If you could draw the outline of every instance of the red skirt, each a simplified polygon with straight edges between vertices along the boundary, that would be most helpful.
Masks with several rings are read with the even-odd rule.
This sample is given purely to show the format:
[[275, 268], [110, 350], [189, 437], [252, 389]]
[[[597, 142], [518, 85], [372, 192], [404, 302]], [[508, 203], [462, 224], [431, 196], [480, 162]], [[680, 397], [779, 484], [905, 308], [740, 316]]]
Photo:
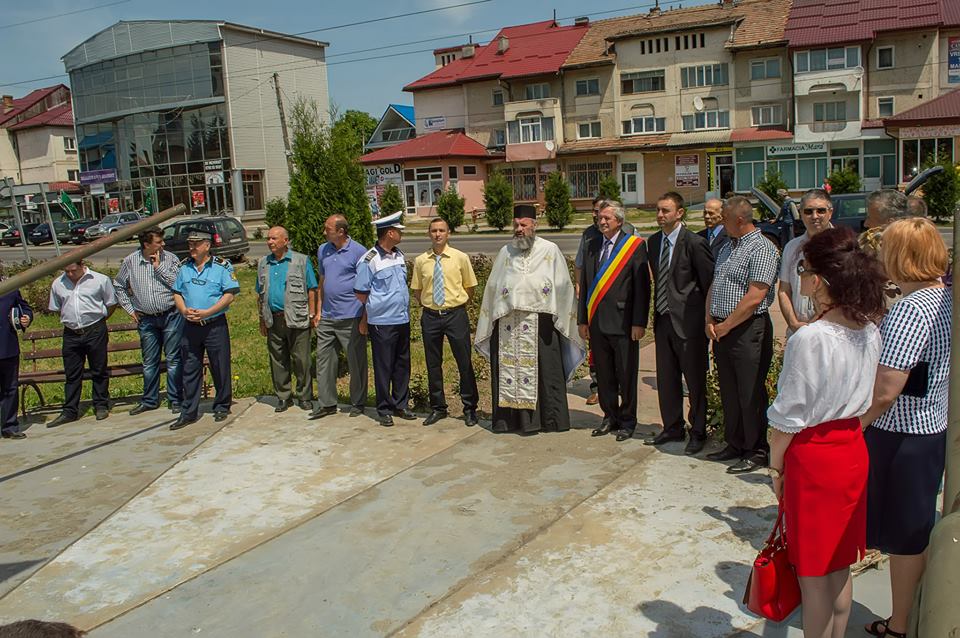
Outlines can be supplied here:
[[784, 515], [789, 558], [799, 576], [811, 577], [822, 576], [849, 566], [858, 561], [865, 551], [866, 539], [866, 494], [869, 460], [859, 419], [852, 418], [826, 422], [803, 430], [795, 435], [785, 454], [784, 469]]

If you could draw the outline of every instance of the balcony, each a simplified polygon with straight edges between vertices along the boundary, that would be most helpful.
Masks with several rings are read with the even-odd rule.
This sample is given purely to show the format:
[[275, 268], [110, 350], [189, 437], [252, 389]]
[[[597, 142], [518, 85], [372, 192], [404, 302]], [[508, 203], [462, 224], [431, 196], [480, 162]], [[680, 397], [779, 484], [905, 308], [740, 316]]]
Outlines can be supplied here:
[[798, 73], [794, 74], [794, 90], [797, 97], [807, 96], [838, 91], [849, 92], [858, 92], [862, 90], [863, 70], [860, 66], [855, 68], [819, 71]]
[[861, 121], [845, 121], [815, 122], [803, 124], [795, 124], [794, 139], [796, 143], [852, 140], [859, 139], [861, 135]]
[[560, 99], [555, 97], [537, 99], [509, 101], [504, 104], [504, 117], [506, 121], [516, 120], [518, 115], [530, 115], [538, 113], [543, 117], [554, 117], [559, 121], [561, 113], [560, 103]]

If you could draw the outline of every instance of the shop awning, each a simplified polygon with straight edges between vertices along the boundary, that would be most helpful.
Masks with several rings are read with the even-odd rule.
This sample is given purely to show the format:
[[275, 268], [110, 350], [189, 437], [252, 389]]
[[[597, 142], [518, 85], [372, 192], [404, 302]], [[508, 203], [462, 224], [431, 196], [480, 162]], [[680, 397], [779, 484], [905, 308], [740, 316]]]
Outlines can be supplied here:
[[668, 147], [676, 147], [707, 144], [709, 145], [724, 144], [728, 143], [730, 140], [731, 131], [726, 129], [721, 130], [695, 131], [672, 134], [667, 144]]

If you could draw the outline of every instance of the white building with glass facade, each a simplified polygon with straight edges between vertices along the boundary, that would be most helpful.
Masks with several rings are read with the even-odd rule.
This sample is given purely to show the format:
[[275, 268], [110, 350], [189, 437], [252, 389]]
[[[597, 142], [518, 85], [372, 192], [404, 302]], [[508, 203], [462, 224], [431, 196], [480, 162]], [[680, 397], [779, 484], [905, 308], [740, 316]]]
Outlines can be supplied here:
[[301, 98], [316, 101], [321, 118], [328, 118], [326, 43], [221, 21], [122, 21], [90, 37], [62, 58], [70, 78], [81, 176], [98, 176], [108, 198], [118, 198], [121, 211], [139, 209], [151, 184], [156, 188], [160, 209], [179, 203], [210, 213], [227, 212], [241, 218], [247, 212], [262, 211], [268, 199], [287, 196], [289, 176], [279, 101], [289, 124], [295, 101]]

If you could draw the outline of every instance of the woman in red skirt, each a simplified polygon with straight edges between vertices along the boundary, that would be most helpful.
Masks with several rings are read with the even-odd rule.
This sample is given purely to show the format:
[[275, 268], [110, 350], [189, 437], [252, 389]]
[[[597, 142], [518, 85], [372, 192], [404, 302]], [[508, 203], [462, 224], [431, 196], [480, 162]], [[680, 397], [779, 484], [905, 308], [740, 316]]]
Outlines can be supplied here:
[[884, 313], [883, 287], [886, 279], [880, 262], [858, 249], [855, 234], [847, 228], [827, 229], [808, 241], [798, 264], [801, 294], [811, 298], [817, 309], [817, 319], [797, 331], [787, 343], [777, 397], [768, 411], [770, 426], [770, 467], [775, 493], [783, 508], [789, 556], [799, 578], [801, 594], [804, 637], [841, 638], [845, 632], [852, 602], [852, 581], [849, 568], [865, 551], [868, 457], [858, 417], [871, 406], [874, 379], [881, 348], [879, 332], [874, 322]]

